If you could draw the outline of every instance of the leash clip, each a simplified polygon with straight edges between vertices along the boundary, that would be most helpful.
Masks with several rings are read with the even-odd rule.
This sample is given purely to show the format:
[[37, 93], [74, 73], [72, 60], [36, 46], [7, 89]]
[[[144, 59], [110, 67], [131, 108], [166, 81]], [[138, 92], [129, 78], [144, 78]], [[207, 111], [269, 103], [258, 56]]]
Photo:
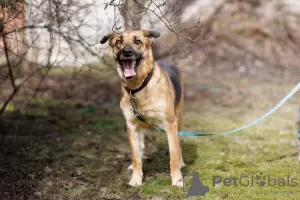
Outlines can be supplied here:
[[129, 91], [130, 99], [130, 103], [133, 109], [133, 112], [134, 116], [149, 126], [155, 129], [164, 133], [166, 132], [164, 130], [160, 128], [150, 124], [145, 120], [143, 116], [136, 107], [135, 105], [136, 103], [136, 98], [132, 93], [130, 89]]
[[141, 116], [140, 112], [137, 110], [135, 106], [136, 100], [135, 96], [131, 94], [131, 90], [130, 92], [130, 102], [133, 109], [134, 115], [136, 117], [137, 117]]
[[132, 95], [130, 93], [130, 102], [132, 106], [135, 106], [136, 98]]
[[132, 107], [135, 108], [136, 99], [134, 95], [132, 93], [130, 89], [129, 93], [130, 97], [130, 102]]

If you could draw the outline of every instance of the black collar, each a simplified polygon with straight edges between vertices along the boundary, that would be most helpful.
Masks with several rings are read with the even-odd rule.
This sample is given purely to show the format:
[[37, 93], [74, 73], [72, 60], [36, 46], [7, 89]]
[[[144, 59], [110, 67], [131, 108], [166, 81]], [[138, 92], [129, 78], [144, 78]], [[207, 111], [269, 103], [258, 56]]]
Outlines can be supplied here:
[[133, 95], [141, 90], [146, 87], [150, 80], [151, 80], [153, 73], [153, 71], [151, 71], [147, 76], [140, 87], [136, 89], [132, 90], [125, 86], [124, 87], [127, 92], [131, 95]]

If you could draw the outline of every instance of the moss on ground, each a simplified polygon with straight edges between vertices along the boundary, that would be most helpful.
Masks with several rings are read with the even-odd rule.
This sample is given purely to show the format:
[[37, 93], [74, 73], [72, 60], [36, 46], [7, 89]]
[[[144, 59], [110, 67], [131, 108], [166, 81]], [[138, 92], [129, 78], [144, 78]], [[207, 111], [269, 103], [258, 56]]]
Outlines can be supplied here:
[[[144, 163], [144, 183], [142, 187], [129, 187], [127, 184], [130, 178], [130, 173], [126, 170], [130, 163], [130, 154], [124, 120], [117, 105], [112, 105], [108, 110], [97, 109], [93, 112], [85, 112], [71, 104], [61, 104], [54, 101], [35, 101], [31, 107], [37, 107], [47, 113], [47, 116], [39, 113], [33, 118], [27, 118], [27, 115], [21, 115], [17, 139], [13, 139], [13, 131], [9, 131], [5, 137], [2, 148], [2, 164], [0, 168], [0, 173], [2, 177], [1, 187], [6, 193], [5, 199], [20, 199], [18, 194], [22, 194], [29, 199], [78, 199], [82, 200], [105, 199], [181, 199], [186, 197], [191, 178], [192, 172], [198, 172], [202, 183], [209, 187], [210, 191], [203, 197], [195, 197], [191, 199], [300, 199], [300, 166], [297, 162], [296, 116], [299, 97], [299, 93], [280, 110], [262, 123], [254, 127], [234, 135], [193, 138], [183, 138], [183, 153], [186, 166], [182, 171], [185, 176], [186, 186], [182, 189], [171, 186], [168, 149], [166, 137], [160, 133], [154, 133], [146, 137], [146, 157]], [[279, 98], [273, 101], [269, 100], [268, 95], [262, 96], [260, 91], [253, 87], [250, 97], [254, 97], [230, 106], [225, 106], [214, 104], [208, 99], [200, 98], [185, 101], [184, 129], [205, 132], [219, 132], [238, 127], [261, 115], [271, 107]], [[244, 176], [271, 176], [277, 178], [285, 178], [289, 176], [298, 180], [298, 187], [280, 186], [261, 187], [254, 183], [253, 187], [212, 185], [213, 176], [230, 177], [239, 177]], [[278, 89], [281, 94], [287, 92], [291, 86], [287, 86]]]

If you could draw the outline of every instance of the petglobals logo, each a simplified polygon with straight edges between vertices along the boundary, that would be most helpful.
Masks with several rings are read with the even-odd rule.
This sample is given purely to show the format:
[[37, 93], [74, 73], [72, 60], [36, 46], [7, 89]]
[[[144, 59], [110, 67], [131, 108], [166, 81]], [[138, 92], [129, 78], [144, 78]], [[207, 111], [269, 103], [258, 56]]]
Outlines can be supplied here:
[[289, 186], [294, 187], [298, 186], [298, 183], [297, 178], [294, 178], [289, 175], [285, 177], [273, 177], [270, 175], [264, 175], [266, 176], [258, 175], [249, 175], [247, 176], [243, 175], [239, 177], [235, 176], [229, 177], [224, 178], [220, 176], [213, 176], [212, 179], [212, 184], [213, 186], [222, 185], [228, 187], [232, 186], [251, 187], [258, 186], [262, 187], [283, 186]]
[[[242, 175], [240, 176], [233, 176], [229, 177], [213, 176], [212, 179], [212, 186], [215, 187], [219, 186], [232, 187], [266, 187], [283, 186], [298, 187], [298, 182], [297, 178], [291, 177], [293, 176], [288, 175], [284, 177], [274, 177], [270, 175]], [[200, 176], [199, 176], [198, 172], [194, 172], [192, 176], [184, 176], [184, 186], [183, 190], [188, 193], [183, 197], [204, 196], [210, 191], [210, 187], [202, 183], [203, 179], [200, 180]], [[277, 192], [272, 192], [273, 194]]]

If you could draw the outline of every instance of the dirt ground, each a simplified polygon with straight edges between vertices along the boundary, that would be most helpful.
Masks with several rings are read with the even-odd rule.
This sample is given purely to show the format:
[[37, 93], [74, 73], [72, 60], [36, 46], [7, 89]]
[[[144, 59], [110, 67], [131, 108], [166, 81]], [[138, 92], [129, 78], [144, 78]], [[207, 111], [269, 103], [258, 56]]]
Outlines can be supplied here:
[[[119, 83], [116, 78], [108, 79], [101, 75], [92, 77], [84, 74], [71, 81], [66, 74], [61, 75], [53, 74], [44, 84], [37, 97], [29, 99], [17, 98], [1, 119], [0, 130], [1, 153], [0, 158], [0, 199], [107, 199], [180, 199], [186, 197], [190, 179], [186, 178], [186, 186], [182, 189], [172, 187], [169, 175], [169, 158], [166, 137], [158, 132], [146, 136], [146, 157], [144, 163], [144, 186], [131, 189], [127, 184], [131, 175], [127, 168], [131, 162], [130, 151], [123, 117], [118, 105], [119, 91]], [[289, 176], [299, 179], [300, 168], [297, 163], [298, 143], [296, 136], [296, 123], [300, 97], [299, 93], [277, 112], [256, 126], [232, 135], [195, 138], [183, 137], [183, 154], [186, 166], [182, 171], [187, 178], [194, 172], [199, 172], [202, 183], [210, 188], [204, 199], [300, 199], [300, 187], [283, 186], [265, 187], [240, 187], [222, 185], [212, 186], [212, 176], [228, 177], [246, 175], [265, 175], [279, 178]], [[249, 79], [239, 76], [219, 78], [209, 78], [203, 75], [198, 78], [189, 79], [194, 72], [184, 72], [185, 80], [184, 130], [203, 132], [223, 132], [240, 126], [250, 122], [265, 113], [298, 83], [291, 78], [289, 82]]]

